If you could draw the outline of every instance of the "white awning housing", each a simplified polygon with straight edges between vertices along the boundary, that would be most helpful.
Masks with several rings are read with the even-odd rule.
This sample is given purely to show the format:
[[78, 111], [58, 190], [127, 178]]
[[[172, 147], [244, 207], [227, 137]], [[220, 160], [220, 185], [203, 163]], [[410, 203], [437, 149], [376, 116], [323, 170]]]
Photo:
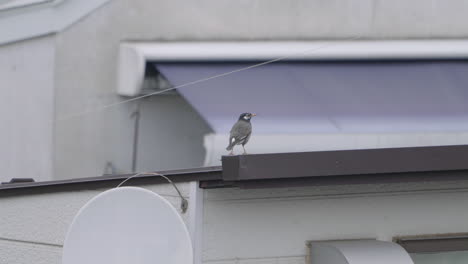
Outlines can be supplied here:
[[123, 42], [120, 47], [118, 67], [117, 94], [124, 96], [136, 96], [140, 94], [145, 71], [144, 70], [146, 62], [226, 62], [265, 61], [282, 58], [292, 61], [377, 60], [404, 60], [427, 59], [433, 60], [450, 59], [468, 59], [468, 40], [409, 40], [363, 41], [349, 40], [347, 41], [249, 41], [225, 42]]
[[395, 243], [373, 240], [351, 240], [347, 241], [312, 242], [310, 249], [310, 264], [392, 264], [414, 264], [410, 256], [402, 247]]

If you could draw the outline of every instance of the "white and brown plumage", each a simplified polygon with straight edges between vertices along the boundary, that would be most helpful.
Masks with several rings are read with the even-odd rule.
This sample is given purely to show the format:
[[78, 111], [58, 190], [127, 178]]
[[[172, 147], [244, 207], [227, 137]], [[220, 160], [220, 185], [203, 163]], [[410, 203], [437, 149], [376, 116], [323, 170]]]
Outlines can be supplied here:
[[250, 119], [256, 114], [248, 113], [244, 113], [242, 114], [241, 114], [238, 120], [233, 126], [230, 132], [229, 144], [226, 150], [231, 151], [229, 155], [233, 155], [233, 149], [235, 145], [242, 145], [242, 146], [244, 150], [244, 154], [246, 154], [245, 145], [249, 141], [252, 131], [252, 126], [250, 122]]

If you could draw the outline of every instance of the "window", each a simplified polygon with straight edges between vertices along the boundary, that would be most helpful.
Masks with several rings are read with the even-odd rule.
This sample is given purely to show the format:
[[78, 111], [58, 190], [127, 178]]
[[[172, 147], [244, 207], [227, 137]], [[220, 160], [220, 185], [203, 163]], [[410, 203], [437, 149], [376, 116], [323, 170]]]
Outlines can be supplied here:
[[459, 234], [455, 235], [437, 235], [431, 236], [409, 237], [396, 238], [396, 242], [402, 246], [411, 256], [415, 264], [463, 264], [468, 263], [468, 234]]
[[410, 254], [415, 264], [464, 264], [468, 263], [468, 251], [455, 251], [453, 252], [449, 252], [427, 253], [414, 253]]

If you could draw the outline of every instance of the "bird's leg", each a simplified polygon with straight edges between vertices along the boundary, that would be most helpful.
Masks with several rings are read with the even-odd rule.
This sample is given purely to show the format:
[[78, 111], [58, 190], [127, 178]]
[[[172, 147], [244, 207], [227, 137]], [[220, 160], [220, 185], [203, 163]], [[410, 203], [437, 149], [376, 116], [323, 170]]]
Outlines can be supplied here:
[[246, 151], [244, 145], [242, 145], [244, 151], [243, 155], [244, 153], [244, 155], [248, 153]]
[[234, 155], [233, 149], [232, 149], [229, 154], [230, 156]]

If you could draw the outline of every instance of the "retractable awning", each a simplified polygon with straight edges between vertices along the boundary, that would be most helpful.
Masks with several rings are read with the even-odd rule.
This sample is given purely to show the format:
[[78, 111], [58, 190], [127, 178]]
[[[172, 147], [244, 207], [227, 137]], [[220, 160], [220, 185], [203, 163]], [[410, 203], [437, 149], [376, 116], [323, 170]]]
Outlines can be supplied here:
[[[216, 133], [227, 133], [241, 112], [251, 112], [259, 114], [254, 121], [255, 132], [259, 134], [324, 133], [428, 132], [468, 131], [468, 61], [372, 61], [350, 62], [294, 62], [273, 63], [237, 72], [184, 87], [178, 90], [211, 126]], [[175, 63], [155, 63], [154, 66], [175, 86], [233, 71], [253, 65], [256, 62], [225, 62], [187, 63], [177, 62]]]

